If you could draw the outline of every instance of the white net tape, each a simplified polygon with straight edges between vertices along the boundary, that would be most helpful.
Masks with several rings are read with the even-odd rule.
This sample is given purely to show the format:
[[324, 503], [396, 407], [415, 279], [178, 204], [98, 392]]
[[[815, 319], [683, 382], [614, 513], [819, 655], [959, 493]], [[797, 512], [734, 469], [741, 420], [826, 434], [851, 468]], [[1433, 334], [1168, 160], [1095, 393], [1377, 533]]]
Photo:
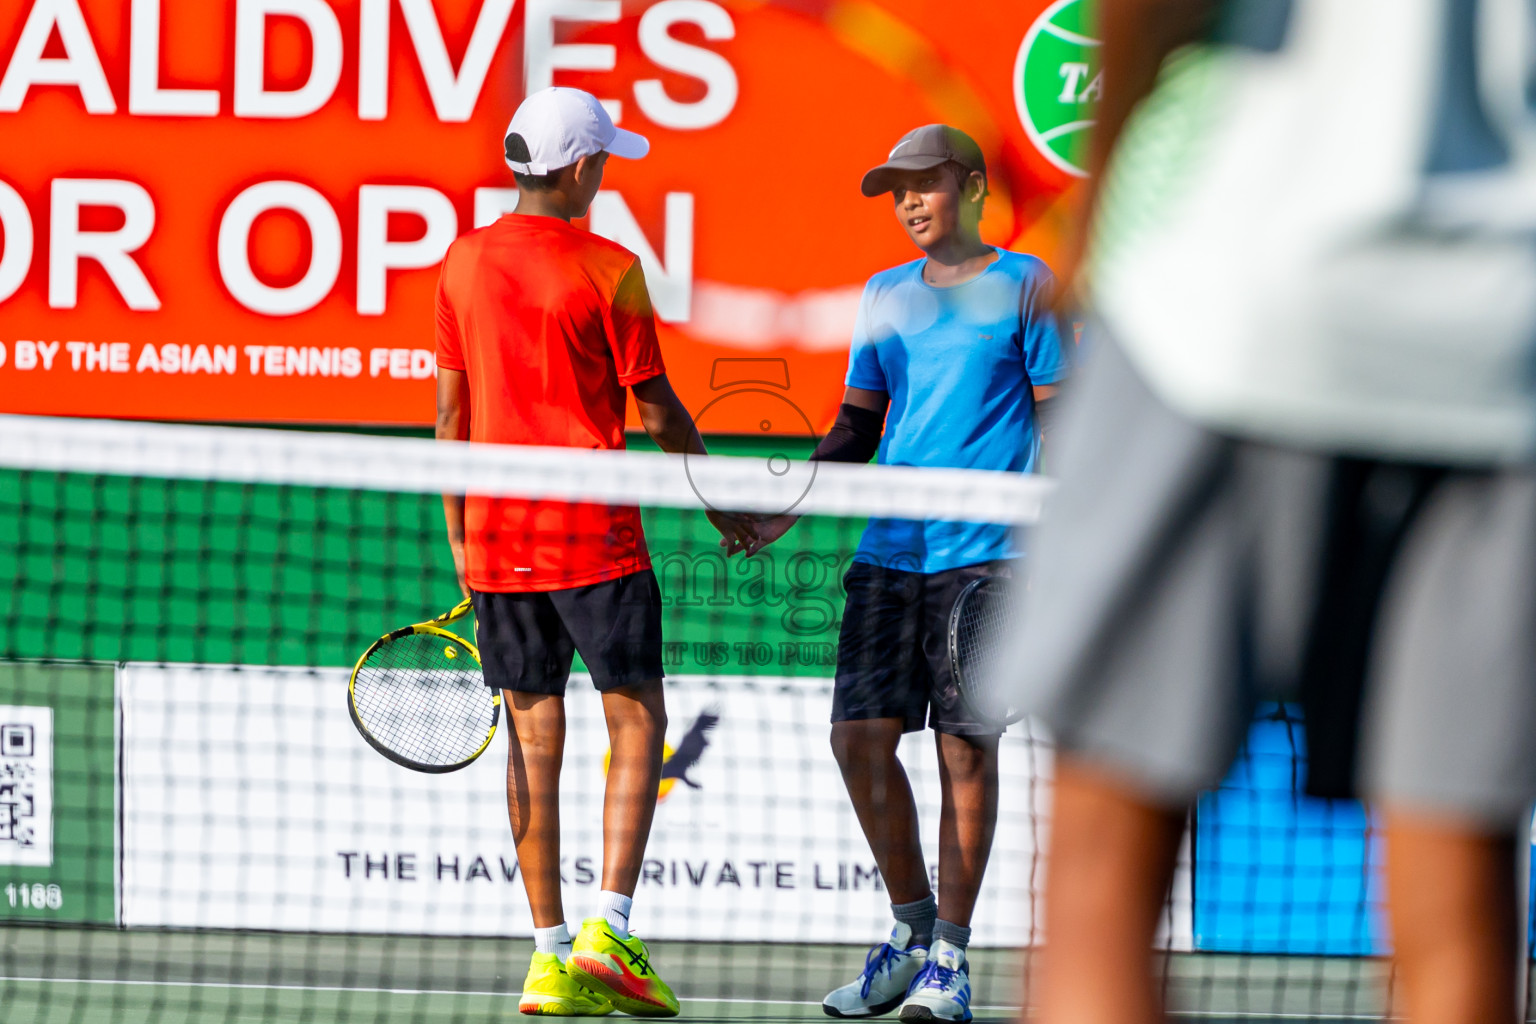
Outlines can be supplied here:
[[1039, 476], [991, 471], [812, 463], [782, 455], [762, 457], [680, 456], [634, 451], [596, 451], [556, 447], [506, 446], [349, 434], [27, 416], [0, 416], [0, 466], [21, 469], [427, 493], [468, 493], [679, 508], [712, 508], [745, 512], [870, 516], [1024, 524], [1035, 522], [1054, 483]]

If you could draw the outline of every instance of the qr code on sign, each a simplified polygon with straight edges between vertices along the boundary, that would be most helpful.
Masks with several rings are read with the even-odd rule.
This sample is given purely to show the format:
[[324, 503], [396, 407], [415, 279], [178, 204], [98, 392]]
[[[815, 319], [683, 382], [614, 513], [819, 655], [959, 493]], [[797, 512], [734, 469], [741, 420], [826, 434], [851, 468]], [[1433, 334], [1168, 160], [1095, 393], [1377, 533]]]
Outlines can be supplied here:
[[51, 866], [53, 851], [53, 709], [47, 706], [0, 705], [0, 865]]
[[37, 792], [38, 766], [35, 762], [36, 742], [34, 727], [29, 724], [0, 724], [0, 843], [13, 843], [22, 848], [33, 848], [36, 840]]
[[30, 757], [34, 755], [35, 741], [33, 726], [27, 724], [0, 725], [0, 756], [11, 757]]

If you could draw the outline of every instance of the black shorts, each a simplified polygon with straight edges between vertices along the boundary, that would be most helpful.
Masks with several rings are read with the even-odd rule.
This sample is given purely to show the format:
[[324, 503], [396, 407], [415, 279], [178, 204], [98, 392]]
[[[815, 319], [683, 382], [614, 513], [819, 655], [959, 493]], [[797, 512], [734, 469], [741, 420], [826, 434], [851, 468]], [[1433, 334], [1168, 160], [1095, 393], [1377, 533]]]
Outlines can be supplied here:
[[662, 678], [661, 598], [657, 580], [650, 568], [595, 584], [556, 591], [507, 593], [473, 592], [477, 639], [486, 683], [493, 688], [525, 693], [564, 695], [574, 654], [579, 652], [599, 692]]
[[1012, 575], [1009, 562], [989, 562], [928, 574], [855, 562], [843, 578], [847, 596], [840, 634], [831, 720], [841, 721], [901, 718], [904, 732], [920, 731], [927, 723], [937, 732], [959, 735], [998, 735], [1002, 730], [978, 721], [961, 700], [950, 665], [948, 638], [951, 613], [960, 592], [970, 581], [987, 576]]

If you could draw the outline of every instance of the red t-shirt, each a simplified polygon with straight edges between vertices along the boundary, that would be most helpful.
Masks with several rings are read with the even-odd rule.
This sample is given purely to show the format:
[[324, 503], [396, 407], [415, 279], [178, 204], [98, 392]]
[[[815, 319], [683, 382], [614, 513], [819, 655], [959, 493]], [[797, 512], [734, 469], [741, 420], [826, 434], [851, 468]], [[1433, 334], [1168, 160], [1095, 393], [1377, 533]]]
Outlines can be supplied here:
[[[553, 218], [510, 214], [453, 242], [443, 263], [437, 296], [436, 360], [439, 368], [466, 371], [470, 394], [470, 441], [485, 443], [567, 446], [586, 449], [624, 449], [625, 388], [665, 372], [643, 274], [636, 256], [617, 244]], [[485, 592], [547, 591], [589, 585], [650, 567], [638, 508], [468, 495], [465, 504], [467, 580], [472, 589]]]

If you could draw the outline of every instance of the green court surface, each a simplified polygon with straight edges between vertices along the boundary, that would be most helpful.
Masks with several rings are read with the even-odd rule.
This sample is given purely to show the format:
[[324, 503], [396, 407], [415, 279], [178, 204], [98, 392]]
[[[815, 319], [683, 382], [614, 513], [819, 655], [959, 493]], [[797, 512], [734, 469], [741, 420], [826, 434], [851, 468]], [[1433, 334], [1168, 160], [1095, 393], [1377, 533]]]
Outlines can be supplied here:
[[[470, 939], [220, 932], [178, 932], [12, 927], [0, 929], [0, 1019], [7, 1024], [187, 1024], [350, 1021], [424, 1024], [517, 1019], [514, 1001], [531, 948], [526, 940]], [[1380, 961], [1190, 955], [1170, 958], [1166, 986], [1179, 1018], [1217, 1022], [1344, 1021], [1381, 1019], [1387, 969]], [[824, 1021], [819, 996], [857, 975], [865, 950], [848, 946], [709, 944], [653, 942], [653, 961], [683, 999], [684, 1021]], [[1015, 950], [975, 950], [972, 957], [976, 1020], [1018, 1020], [1022, 958]]]
[[[0, 930], [0, 1019], [7, 1024], [94, 1024], [328, 1021], [417, 1022], [425, 1024], [517, 1018], [515, 1002], [531, 947], [526, 940], [458, 939], [216, 932], [172, 932], [13, 928]], [[865, 950], [846, 946], [706, 944], [652, 942], [653, 962], [683, 1000], [683, 1020], [824, 1020], [818, 995], [857, 976]], [[978, 995], [1012, 990], [1019, 957], [1007, 951], [977, 951]], [[978, 1020], [1007, 1020], [1017, 1016], [1007, 1006], [977, 1007]]]

